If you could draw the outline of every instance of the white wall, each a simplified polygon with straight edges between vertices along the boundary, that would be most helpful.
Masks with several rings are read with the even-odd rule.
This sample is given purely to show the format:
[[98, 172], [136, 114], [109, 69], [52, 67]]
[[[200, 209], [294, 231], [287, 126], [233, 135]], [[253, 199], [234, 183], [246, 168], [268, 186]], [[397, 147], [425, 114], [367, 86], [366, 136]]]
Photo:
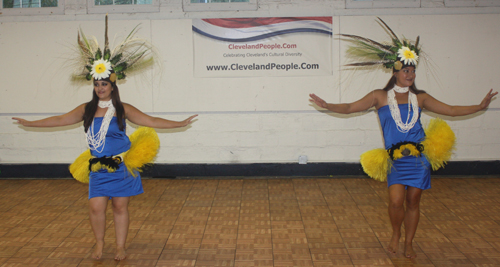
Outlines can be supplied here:
[[[199, 78], [193, 77], [193, 50], [190, 18], [230, 17], [301, 16], [333, 16], [334, 33], [350, 33], [365, 36], [377, 40], [387, 40], [387, 35], [375, 20], [380, 15], [396, 32], [414, 40], [420, 34], [422, 46], [437, 68], [438, 80], [432, 78], [424, 65], [419, 66], [417, 85], [441, 101], [456, 105], [478, 104], [490, 88], [499, 89], [500, 79], [497, 64], [500, 60], [500, 55], [497, 51], [500, 40], [500, 11], [498, 7], [475, 7], [449, 8], [441, 1], [422, 1], [421, 8], [345, 9], [344, 1], [285, 1], [261, 0], [257, 11], [226, 12], [183, 12], [181, 0], [161, 1], [160, 13], [110, 14], [109, 28], [111, 40], [116, 35], [119, 40], [140, 22], [141, 28], [138, 35], [151, 40], [160, 52], [164, 64], [160, 74], [157, 69], [143, 77], [133, 77], [119, 84], [122, 99], [149, 114], [175, 120], [181, 120], [192, 114], [199, 114], [197, 121], [186, 129], [158, 130], [162, 144], [157, 163], [270, 163], [297, 162], [299, 155], [307, 155], [310, 162], [357, 162], [360, 154], [366, 150], [384, 146], [376, 113], [372, 111], [346, 116], [319, 111], [308, 102], [308, 93], [316, 93], [330, 102], [348, 102], [356, 100], [374, 89], [383, 87], [391, 75], [383, 71], [357, 74], [342, 69], [346, 44], [334, 36], [332, 49], [334, 74], [330, 76], [296, 77]], [[16, 116], [28, 119], [37, 119], [66, 112], [91, 98], [92, 85], [76, 86], [70, 83], [69, 78], [72, 69], [69, 60], [76, 42], [76, 33], [80, 26], [87, 35], [95, 35], [102, 44], [104, 28], [104, 15], [87, 15], [83, 1], [67, 0], [65, 15], [39, 16], [0, 16], [0, 163], [69, 163], [86, 149], [82, 125], [56, 128], [26, 128], [14, 124], [10, 117]], [[454, 160], [498, 160], [500, 156], [500, 100], [496, 99], [488, 110], [475, 115], [457, 118], [446, 118], [459, 138]], [[437, 115], [426, 112], [422, 117], [424, 123]], [[136, 126], [129, 124], [128, 133], [132, 132]]]

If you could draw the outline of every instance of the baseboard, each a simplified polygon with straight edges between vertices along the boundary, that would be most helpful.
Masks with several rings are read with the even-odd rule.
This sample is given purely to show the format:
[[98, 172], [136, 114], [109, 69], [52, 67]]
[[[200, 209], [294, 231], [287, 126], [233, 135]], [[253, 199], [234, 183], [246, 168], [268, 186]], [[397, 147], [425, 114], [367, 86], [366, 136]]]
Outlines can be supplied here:
[[[334, 162], [332, 163], [310, 163], [306, 164], [288, 163], [263, 163], [241, 164], [155, 164], [147, 168], [142, 175], [143, 177], [162, 178], [191, 177], [254, 177], [258, 176], [307, 177], [315, 177], [320, 176], [324, 177], [355, 176], [367, 176], [363, 173], [360, 163], [350, 163]], [[68, 168], [69, 164], [0, 164], [0, 178], [71, 178]], [[446, 167], [432, 173], [434, 175], [457, 176], [491, 176], [500, 175], [500, 161], [454, 161], [448, 163]]]

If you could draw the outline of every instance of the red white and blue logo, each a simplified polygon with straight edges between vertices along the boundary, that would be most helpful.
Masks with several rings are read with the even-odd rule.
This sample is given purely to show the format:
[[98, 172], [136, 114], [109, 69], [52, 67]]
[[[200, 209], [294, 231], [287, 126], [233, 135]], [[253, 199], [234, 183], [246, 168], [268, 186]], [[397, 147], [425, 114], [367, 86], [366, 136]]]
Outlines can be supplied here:
[[303, 33], [315, 33], [319, 34], [332, 35], [332, 17], [272, 17], [268, 18], [236, 18], [214, 19], [193, 19], [192, 25], [192, 30], [197, 33], [215, 40], [230, 42], [247, 42], [256, 41], [272, 37], [286, 34]]

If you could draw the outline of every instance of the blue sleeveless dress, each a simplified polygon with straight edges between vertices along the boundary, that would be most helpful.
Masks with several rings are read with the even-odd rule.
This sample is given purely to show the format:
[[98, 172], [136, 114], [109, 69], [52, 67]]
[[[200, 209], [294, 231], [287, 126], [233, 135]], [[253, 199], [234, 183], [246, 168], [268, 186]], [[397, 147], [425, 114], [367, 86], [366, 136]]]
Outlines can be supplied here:
[[[104, 169], [97, 172], [90, 172], [89, 178], [89, 199], [95, 197], [127, 197], [144, 193], [141, 180], [139, 173], [136, 173], [137, 177], [133, 177], [128, 171], [123, 162], [119, 166], [119, 167], [115, 172], [111, 173]], [[111, 121], [105, 138], [104, 149], [99, 153], [94, 150], [90, 150], [93, 157], [107, 157], [114, 156], [129, 150], [131, 143], [125, 131], [120, 131], [117, 121], [117, 117], [113, 117]], [[103, 118], [104, 117], [95, 117], [93, 129], [95, 135], [99, 131]], [[100, 146], [97, 150], [101, 150]]]
[[[388, 187], [394, 184], [399, 184], [424, 189], [431, 189], [430, 176], [431, 167], [425, 156], [422, 153], [419, 157], [409, 156], [393, 161], [391, 170], [387, 177]], [[396, 124], [391, 115], [390, 109], [388, 105], [382, 107], [378, 110], [378, 114], [384, 137], [385, 147], [387, 149], [398, 143], [407, 141], [419, 143], [423, 141], [425, 137], [425, 134], [420, 119], [420, 107], [419, 110], [419, 117], [413, 128], [406, 133], [401, 133], [397, 128]], [[405, 122], [408, 115], [408, 104], [400, 104], [399, 106], [402, 121]], [[411, 109], [410, 116], [413, 116], [413, 112]]]

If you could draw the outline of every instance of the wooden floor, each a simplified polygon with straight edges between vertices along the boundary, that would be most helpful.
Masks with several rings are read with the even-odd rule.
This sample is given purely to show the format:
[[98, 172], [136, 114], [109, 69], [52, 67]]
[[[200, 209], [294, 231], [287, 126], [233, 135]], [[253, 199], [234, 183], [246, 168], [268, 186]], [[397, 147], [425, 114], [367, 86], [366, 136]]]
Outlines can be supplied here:
[[387, 213], [387, 191], [386, 184], [363, 178], [329, 179], [250, 179], [200, 179], [192, 180], [144, 179], [143, 183], [146, 193], [132, 198], [130, 206], [131, 223], [127, 244], [128, 258], [120, 262], [114, 261], [114, 229], [109, 204], [105, 254], [102, 260], [96, 261], [89, 258], [95, 242], [88, 220], [87, 186], [72, 180], [0, 180], [0, 266], [238, 266], [314, 266], [318, 267], [335, 266], [500, 266], [500, 178], [433, 178], [433, 188], [424, 192], [421, 204], [421, 218], [415, 241], [418, 257], [413, 260], [406, 259], [400, 253], [395, 257], [387, 254], [385, 248], [392, 234]]

